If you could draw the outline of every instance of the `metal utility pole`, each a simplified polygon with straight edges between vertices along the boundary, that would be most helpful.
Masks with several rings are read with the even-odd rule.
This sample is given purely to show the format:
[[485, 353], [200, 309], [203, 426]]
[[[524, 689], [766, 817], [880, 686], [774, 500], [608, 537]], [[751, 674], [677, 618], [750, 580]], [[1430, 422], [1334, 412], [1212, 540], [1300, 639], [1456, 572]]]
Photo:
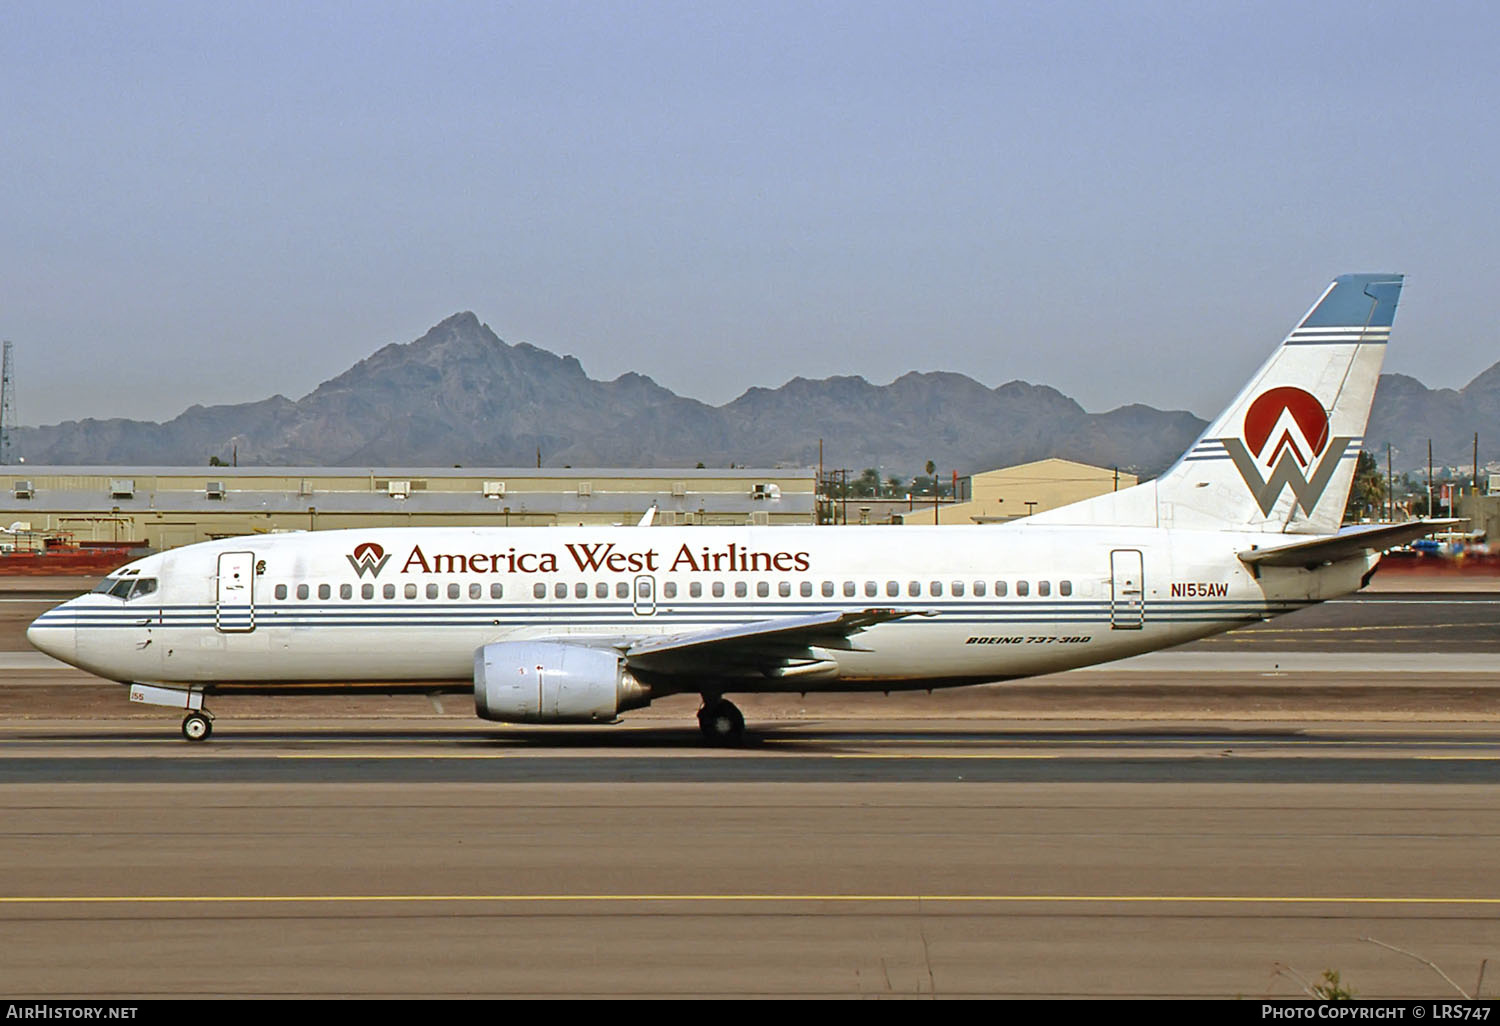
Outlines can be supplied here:
[[1386, 523], [1394, 522], [1394, 507], [1393, 488], [1391, 444], [1387, 443], [1387, 473], [1386, 477], [1387, 489], [1387, 510]]
[[0, 465], [9, 465], [13, 458], [13, 435], [16, 429], [13, 369], [13, 343], [7, 340], [3, 342], [3, 356], [0, 356]]
[[1433, 467], [1432, 442], [1429, 438], [1428, 448], [1427, 489], [1427, 511], [1426, 516], [1431, 519], [1434, 515], [1432, 501], [1432, 487]]

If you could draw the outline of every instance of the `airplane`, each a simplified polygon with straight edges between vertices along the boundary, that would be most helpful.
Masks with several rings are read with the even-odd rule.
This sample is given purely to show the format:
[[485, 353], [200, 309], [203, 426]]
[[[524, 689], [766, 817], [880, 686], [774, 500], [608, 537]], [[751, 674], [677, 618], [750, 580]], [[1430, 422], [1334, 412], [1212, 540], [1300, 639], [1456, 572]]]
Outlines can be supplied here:
[[26, 632], [36, 649], [128, 688], [131, 701], [183, 709], [182, 736], [200, 743], [211, 736], [210, 694], [323, 690], [472, 692], [478, 717], [505, 723], [608, 723], [665, 695], [698, 693], [700, 730], [709, 744], [738, 744], [746, 722], [728, 695], [762, 692], [889, 691], [1000, 682], [1116, 660], [1202, 638], [1356, 591], [1368, 583], [1384, 550], [1423, 537], [1450, 520], [1340, 527], [1402, 284], [1401, 274], [1351, 274], [1336, 278], [1234, 400], [1180, 459], [1157, 479], [1008, 523], [934, 526], [431, 528], [333, 530], [215, 540], [148, 555], [108, 575], [95, 590], [41, 614]]

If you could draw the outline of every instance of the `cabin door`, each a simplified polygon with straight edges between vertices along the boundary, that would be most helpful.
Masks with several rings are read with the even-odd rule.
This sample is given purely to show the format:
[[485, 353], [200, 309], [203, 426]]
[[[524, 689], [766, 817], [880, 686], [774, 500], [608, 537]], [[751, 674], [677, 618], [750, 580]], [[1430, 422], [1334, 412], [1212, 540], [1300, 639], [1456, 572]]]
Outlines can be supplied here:
[[250, 552], [227, 552], [220, 555], [218, 561], [216, 610], [216, 629], [223, 633], [243, 633], [253, 631], [255, 627], [253, 593], [254, 571], [254, 554]]
[[1111, 555], [1111, 628], [1117, 630], [1138, 630], [1143, 628], [1144, 614], [1143, 557], [1140, 550], [1112, 550]]

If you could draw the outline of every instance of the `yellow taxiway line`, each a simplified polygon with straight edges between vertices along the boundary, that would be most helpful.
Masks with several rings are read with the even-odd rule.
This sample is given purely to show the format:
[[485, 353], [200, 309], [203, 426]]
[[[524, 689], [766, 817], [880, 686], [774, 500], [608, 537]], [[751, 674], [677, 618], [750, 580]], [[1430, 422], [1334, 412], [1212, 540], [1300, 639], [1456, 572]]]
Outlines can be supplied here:
[[1400, 905], [1500, 906], [1500, 897], [1492, 897], [1201, 895], [1162, 895], [824, 894], [516, 894], [458, 895], [444, 894], [326, 895], [218, 895], [0, 896], [0, 905], [173, 904], [218, 904], [489, 903], [569, 904], [590, 903], [669, 903], [692, 904], [748, 902], [879, 904], [911, 903], [978, 904], [1066, 903], [1203, 904], [1253, 905], [1260, 904]]

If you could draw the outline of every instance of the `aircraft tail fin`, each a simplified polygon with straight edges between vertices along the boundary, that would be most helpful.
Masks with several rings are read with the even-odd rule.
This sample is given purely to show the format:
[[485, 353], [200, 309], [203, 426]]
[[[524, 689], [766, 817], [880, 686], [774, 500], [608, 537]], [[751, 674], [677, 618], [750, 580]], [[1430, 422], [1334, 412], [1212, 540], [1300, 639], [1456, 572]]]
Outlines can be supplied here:
[[1054, 523], [1089, 522], [1107, 517], [1154, 522], [1157, 526], [1299, 534], [1337, 533], [1352, 484], [1404, 276], [1396, 274], [1353, 274], [1337, 277], [1241, 392], [1173, 466], [1157, 480], [1124, 492], [1051, 511], [1036, 519]]

